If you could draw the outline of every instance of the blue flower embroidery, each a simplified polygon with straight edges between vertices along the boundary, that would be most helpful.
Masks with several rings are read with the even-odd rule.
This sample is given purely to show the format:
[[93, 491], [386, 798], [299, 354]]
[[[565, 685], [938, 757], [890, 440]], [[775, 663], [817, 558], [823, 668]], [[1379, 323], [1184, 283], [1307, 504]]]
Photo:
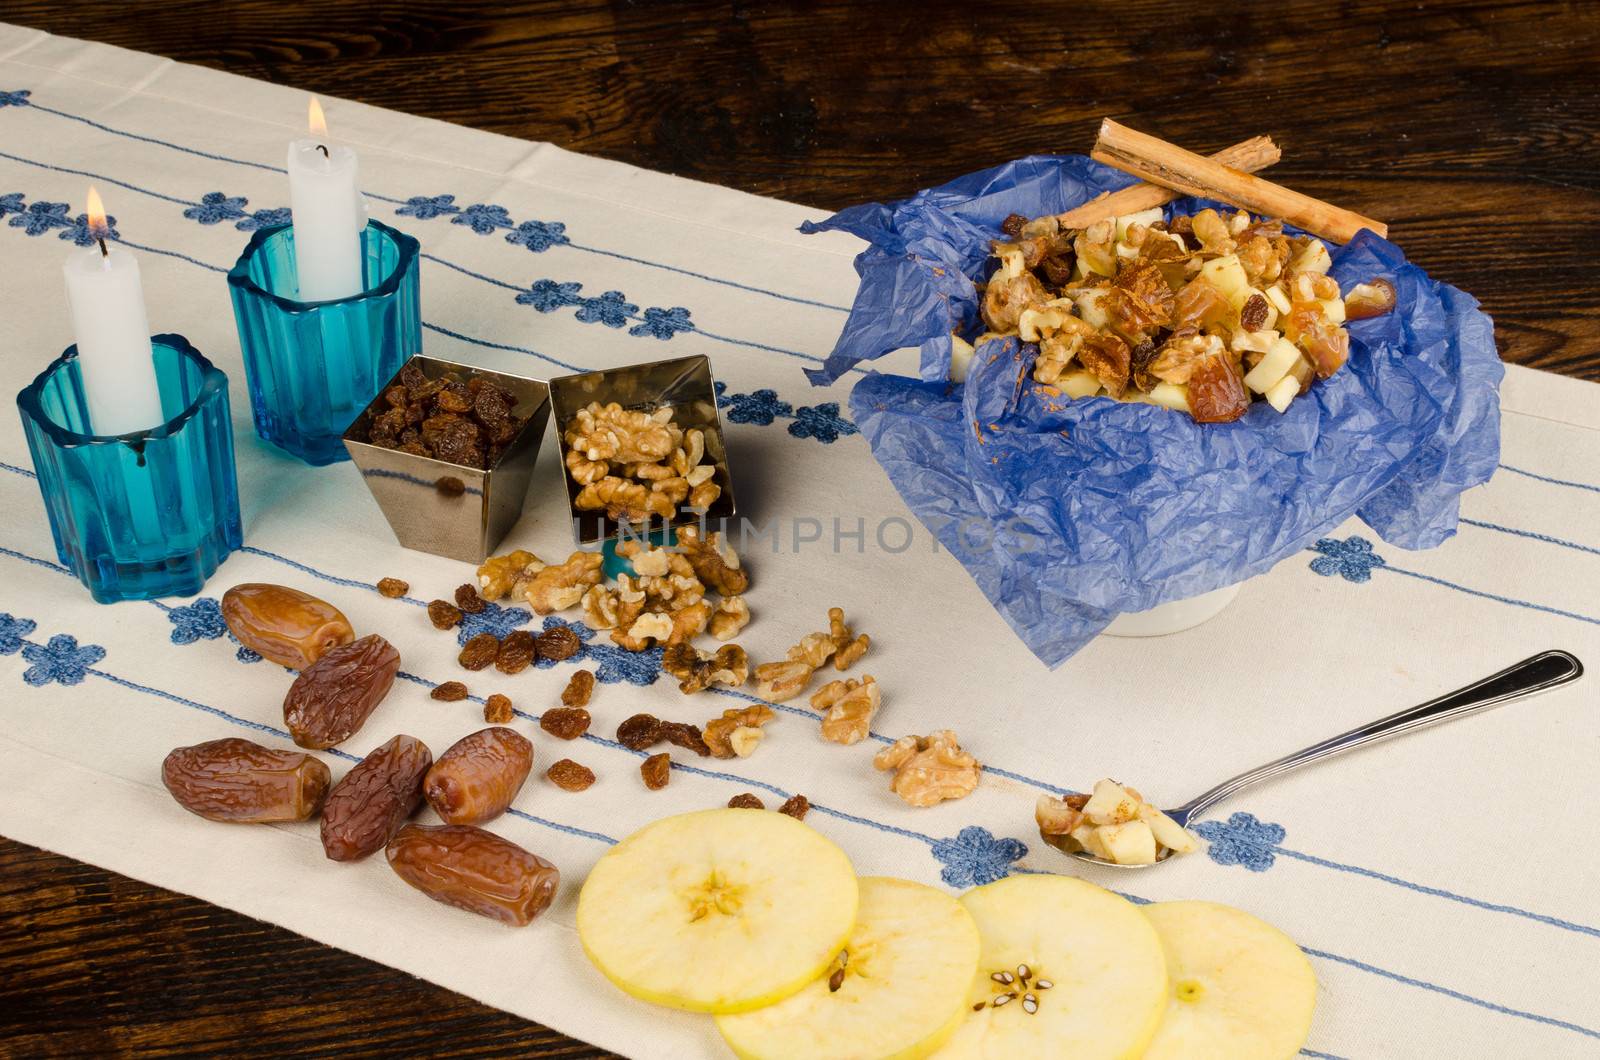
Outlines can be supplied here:
[[452, 218], [452, 224], [468, 225], [478, 235], [486, 235], [498, 228], [511, 228], [513, 223], [506, 209], [502, 206], [489, 204], [473, 204], [464, 208]]
[[288, 224], [291, 220], [291, 210], [286, 206], [276, 208], [265, 208], [257, 210], [236, 222], [235, 228], [242, 231], [253, 231]]
[[731, 422], [764, 426], [769, 425], [778, 417], [792, 417], [793, 405], [779, 399], [775, 390], [761, 389], [748, 394], [726, 394], [726, 383], [718, 382], [715, 387], [719, 406], [728, 411], [728, 418]]
[[69, 204], [62, 202], [47, 202], [42, 201], [32, 203], [9, 219], [8, 224], [12, 227], [24, 228], [28, 236], [39, 236], [53, 228], [68, 226], [71, 222], [68, 216]]
[[32, 634], [37, 627], [33, 620], [17, 618], [8, 613], [0, 613], [0, 655], [12, 655], [17, 653], [23, 645], [25, 638]]
[[1014, 838], [997, 838], [986, 829], [978, 826], [970, 826], [961, 830], [956, 837], [937, 841], [932, 848], [933, 855], [943, 864], [941, 879], [949, 886], [961, 888], [984, 885], [1006, 877], [1010, 874], [1012, 864], [1028, 854], [1028, 846]]
[[643, 315], [643, 322], [628, 330], [631, 336], [643, 336], [648, 335], [663, 340], [669, 340], [678, 332], [690, 331], [695, 328], [689, 318], [689, 309], [680, 306], [667, 309], [656, 307], [645, 308]]
[[13, 106], [30, 106], [28, 98], [31, 94], [30, 90], [0, 91], [0, 107]]
[[625, 296], [619, 291], [612, 290], [605, 292], [597, 298], [585, 299], [575, 315], [578, 320], [585, 323], [601, 323], [614, 328], [622, 328], [638, 310], [638, 306], [626, 301]]
[[1353, 583], [1364, 583], [1370, 579], [1372, 569], [1386, 565], [1384, 559], [1375, 553], [1371, 542], [1359, 536], [1354, 535], [1343, 541], [1329, 538], [1318, 540], [1312, 548], [1323, 555], [1311, 561], [1310, 566], [1315, 573], [1324, 576], [1338, 575]]
[[116, 226], [116, 218], [110, 215], [106, 217], [103, 230], [98, 233], [91, 227], [86, 213], [81, 213], [69, 220], [58, 234], [59, 239], [73, 241], [77, 246], [84, 247], [94, 245], [99, 236], [114, 241], [121, 238]]
[[17, 192], [0, 195], [0, 218], [10, 214], [20, 214], [27, 208], [24, 201], [24, 193]]
[[1225, 822], [1205, 821], [1191, 828], [1209, 843], [1208, 855], [1220, 866], [1242, 865], [1252, 871], [1261, 872], [1271, 867], [1275, 859], [1275, 849], [1285, 838], [1286, 833], [1282, 825], [1261, 822], [1251, 814], [1237, 811]]
[[454, 204], [455, 195], [451, 194], [433, 196], [413, 196], [395, 210], [396, 215], [413, 217], [423, 220], [428, 220], [439, 216], [459, 213], [461, 208]]
[[186, 208], [182, 215], [203, 225], [212, 225], [227, 220], [234, 220], [246, 217], [248, 212], [244, 209], [248, 201], [245, 197], [231, 197], [220, 191], [204, 194], [199, 204]]
[[568, 244], [570, 240], [565, 233], [565, 224], [558, 222], [526, 221], [516, 226], [515, 230], [504, 236], [507, 242], [525, 247], [532, 252], [542, 252], [555, 245]]
[[189, 604], [167, 610], [167, 617], [174, 627], [170, 635], [171, 642], [176, 645], [189, 645], [201, 640], [212, 640], [228, 635], [228, 629], [222, 617], [218, 601], [212, 598], [201, 597]]
[[528, 290], [520, 293], [516, 296], [517, 303], [531, 306], [542, 313], [549, 313], [563, 307], [583, 304], [584, 298], [578, 293], [583, 285], [577, 282], [559, 282], [547, 279], [540, 279], [531, 285]]
[[476, 613], [464, 613], [458, 627], [458, 643], [463, 645], [474, 636], [488, 632], [500, 639], [530, 621], [533, 616], [528, 609], [517, 607], [507, 607], [491, 602], [485, 602], [483, 611]]
[[795, 413], [795, 421], [788, 426], [789, 433], [796, 438], [813, 438], [826, 444], [834, 443], [840, 436], [857, 433], [858, 428], [841, 415], [838, 403], [828, 402], [814, 407], [801, 406]]
[[76, 685], [82, 681], [89, 668], [105, 658], [105, 649], [97, 645], [87, 645], [80, 647], [75, 637], [63, 633], [52, 636], [46, 645], [26, 644], [22, 647], [23, 658], [33, 665], [23, 674], [23, 681], [36, 688], [56, 681], [64, 685]]

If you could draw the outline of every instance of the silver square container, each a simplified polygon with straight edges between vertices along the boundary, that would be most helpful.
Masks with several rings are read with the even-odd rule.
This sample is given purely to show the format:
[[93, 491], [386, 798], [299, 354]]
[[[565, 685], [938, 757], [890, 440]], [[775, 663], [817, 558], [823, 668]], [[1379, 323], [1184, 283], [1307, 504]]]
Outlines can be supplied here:
[[[703, 516], [683, 507], [670, 523], [652, 516], [647, 529], [693, 525], [732, 518], [736, 513], [735, 497], [709, 359], [701, 355], [577, 374], [551, 379], [548, 384], [560, 457], [560, 470], [565, 482], [575, 538], [581, 544], [615, 536], [623, 526], [601, 511], [579, 510], [575, 502], [581, 488], [567, 471], [565, 428], [581, 409], [596, 401], [604, 405], [614, 401], [629, 410], [654, 411], [669, 405], [675, 409], [674, 423], [687, 429], [700, 428], [705, 434], [706, 459], [716, 467], [712, 480], [722, 489], [720, 495]], [[630, 526], [631, 533], [643, 528]]]
[[397, 372], [343, 435], [344, 444], [402, 547], [477, 564], [489, 556], [521, 516], [545, 427], [551, 414], [550, 388], [541, 381], [419, 355], [410, 359], [432, 380], [452, 371], [465, 379], [482, 377], [517, 397], [514, 413], [528, 418], [520, 434], [487, 471], [376, 446], [366, 441], [371, 418], [387, 408], [383, 394], [401, 379]]

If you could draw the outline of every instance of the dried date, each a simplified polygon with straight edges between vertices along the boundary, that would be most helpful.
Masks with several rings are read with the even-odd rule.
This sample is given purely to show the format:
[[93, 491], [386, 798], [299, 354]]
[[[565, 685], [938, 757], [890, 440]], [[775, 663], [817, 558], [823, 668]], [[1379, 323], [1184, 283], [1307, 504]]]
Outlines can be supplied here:
[[357, 763], [330, 791], [324, 805], [321, 824], [321, 840], [327, 858], [337, 861], [359, 860], [383, 848], [423, 802], [422, 782], [433, 761], [430, 749], [421, 741], [408, 735], [398, 735]]
[[493, 664], [499, 655], [500, 641], [493, 634], [485, 632], [475, 635], [466, 642], [458, 656], [458, 662], [464, 668], [471, 671], [480, 671]]
[[578, 670], [571, 677], [561, 696], [562, 705], [569, 707], [585, 707], [592, 695], [596, 679], [594, 672], [587, 670]]
[[670, 778], [671, 759], [669, 754], [664, 752], [649, 756], [641, 763], [640, 770], [643, 781], [647, 788], [651, 790], [659, 790], [667, 786]]
[[479, 824], [497, 817], [508, 808], [531, 772], [535, 750], [530, 741], [509, 728], [490, 727], [465, 736], [443, 753], [428, 772], [424, 786], [425, 797], [442, 820], [449, 824]]
[[307, 820], [323, 806], [332, 777], [326, 765], [312, 756], [299, 752], [271, 749], [241, 738], [226, 738], [172, 750], [162, 763], [162, 783], [183, 808], [210, 821], [249, 823]]
[[332, 649], [300, 673], [284, 699], [284, 723], [299, 746], [317, 749], [333, 747], [356, 733], [391, 689], [400, 665], [399, 652], [384, 638], [373, 633], [352, 643]]
[[538, 653], [541, 658], [562, 661], [575, 655], [582, 649], [582, 641], [571, 628], [564, 626], [553, 626], [536, 637]]
[[469, 691], [466, 685], [458, 681], [448, 681], [438, 685], [430, 691], [430, 697], [436, 700], [446, 702], [456, 702], [468, 698]]
[[547, 772], [546, 776], [553, 783], [567, 792], [576, 792], [585, 790], [595, 783], [596, 777], [592, 770], [570, 759], [564, 758], [553, 764]]
[[408, 823], [387, 844], [386, 855], [389, 865], [402, 879], [434, 900], [515, 926], [525, 926], [549, 906], [559, 885], [559, 872], [553, 864], [507, 840], [479, 828], [462, 825], [425, 826]]
[[459, 624], [463, 616], [461, 610], [447, 601], [441, 600], [433, 600], [426, 606], [429, 618], [434, 627], [440, 630], [448, 630]]
[[348, 644], [354, 639], [353, 630], [345, 616], [332, 605], [298, 590], [276, 584], [248, 583], [235, 586], [224, 593], [220, 608], [223, 619], [229, 630], [241, 644], [273, 662], [297, 670], [311, 665], [332, 648]]
[[540, 718], [540, 727], [551, 735], [564, 740], [572, 740], [581, 736], [589, 729], [592, 719], [588, 711], [581, 708], [555, 708], [545, 712]]
[[536, 640], [533, 634], [525, 630], [513, 630], [500, 642], [495, 661], [496, 668], [503, 673], [513, 675], [521, 672], [534, 662], [537, 656]]

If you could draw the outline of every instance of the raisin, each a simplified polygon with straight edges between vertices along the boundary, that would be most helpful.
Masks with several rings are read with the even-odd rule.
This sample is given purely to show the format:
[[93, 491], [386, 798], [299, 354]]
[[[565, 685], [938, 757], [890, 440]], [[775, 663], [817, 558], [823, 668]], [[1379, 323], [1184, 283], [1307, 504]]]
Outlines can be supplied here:
[[511, 404], [506, 400], [506, 393], [491, 385], [483, 385], [473, 398], [472, 413], [481, 425], [494, 433], [509, 420]]
[[560, 873], [552, 863], [490, 832], [472, 826], [428, 826], [409, 824], [402, 828], [389, 843], [385, 852], [390, 867], [406, 882], [437, 901], [516, 926], [524, 926], [549, 906], [558, 888]]
[[452, 381], [445, 384], [435, 396], [436, 407], [445, 412], [460, 414], [468, 412], [473, 406], [472, 394], [466, 385], [458, 381]]
[[417, 400], [415, 392], [429, 382], [419, 363], [409, 360], [402, 369], [399, 378], [399, 384], [404, 387], [411, 400]]
[[489, 696], [486, 700], [483, 713], [484, 719], [487, 723], [498, 725], [509, 723], [513, 718], [513, 708], [512, 701], [505, 695], [496, 693]]
[[587, 732], [592, 720], [589, 712], [581, 708], [572, 708], [555, 708], [544, 713], [540, 720], [540, 727], [548, 733], [560, 739], [569, 740], [577, 738]]
[[570, 759], [564, 758], [551, 765], [546, 775], [551, 782], [566, 791], [573, 792], [582, 791], [594, 784], [596, 777], [592, 770]]
[[804, 795], [796, 794], [787, 799], [777, 812], [793, 817], [798, 820], [803, 820], [810, 808], [810, 803]]
[[509, 728], [493, 727], [480, 730], [462, 738], [441, 755], [427, 773], [424, 788], [426, 798], [440, 818], [449, 824], [479, 824], [498, 816], [506, 810], [523, 785], [533, 766], [534, 748], [530, 741]]
[[659, 790], [667, 785], [670, 778], [671, 759], [669, 754], [663, 752], [649, 756], [641, 763], [640, 772], [646, 787], [652, 790]]
[[299, 673], [284, 700], [284, 723], [298, 746], [316, 749], [332, 748], [356, 733], [391, 689], [400, 665], [400, 653], [384, 638], [373, 633], [350, 644], [332, 649]]
[[423, 801], [423, 778], [433, 762], [431, 752], [422, 741], [407, 735], [398, 735], [353, 766], [330, 792], [322, 810], [321, 839], [327, 858], [337, 861], [359, 860], [384, 847]]
[[220, 606], [221, 616], [228, 629], [243, 646], [255, 651], [268, 660], [293, 669], [305, 669], [332, 648], [349, 643], [355, 638], [350, 623], [337, 608], [304, 592], [284, 586], [262, 583], [248, 583], [234, 586], [224, 594]]
[[459, 664], [466, 669], [474, 671], [482, 670], [494, 663], [499, 654], [500, 641], [493, 634], [485, 632], [476, 635], [469, 639], [458, 656]]
[[571, 677], [561, 696], [562, 704], [568, 707], [584, 707], [590, 701], [595, 684], [595, 674], [588, 670], [578, 670]]
[[468, 688], [460, 681], [448, 681], [434, 687], [430, 693], [430, 697], [436, 700], [447, 702], [454, 702], [466, 699], [469, 694]]
[[462, 612], [473, 614], [481, 613], [485, 607], [485, 602], [481, 599], [475, 586], [469, 583], [464, 583], [455, 589], [454, 596], [456, 605]]
[[410, 402], [408, 391], [404, 385], [394, 385], [384, 391], [384, 399], [386, 404], [394, 409], [404, 409]]
[[1020, 236], [1023, 227], [1027, 222], [1027, 218], [1021, 214], [1011, 213], [1001, 222], [1000, 229], [1007, 236], [1014, 239]]
[[525, 630], [515, 630], [507, 635], [500, 645], [495, 662], [496, 669], [509, 675], [520, 673], [533, 663], [537, 656], [536, 639], [533, 634]]
[[432, 600], [427, 607], [428, 617], [436, 629], [447, 630], [456, 626], [462, 620], [462, 611], [445, 600]]
[[660, 731], [662, 736], [671, 744], [692, 751], [701, 756], [707, 756], [711, 754], [710, 748], [706, 742], [699, 727], [691, 724], [675, 722], [662, 722]]
[[1259, 294], [1252, 294], [1246, 301], [1241, 309], [1240, 324], [1243, 331], [1252, 332], [1261, 330], [1264, 326], [1267, 318], [1269, 306], [1265, 297]]
[[631, 750], [640, 751], [647, 749], [660, 742], [664, 738], [661, 721], [652, 715], [641, 713], [629, 717], [619, 725], [616, 736], [618, 741]]
[[727, 808], [740, 808], [761, 810], [765, 808], [761, 799], [752, 793], [742, 793], [731, 798], [727, 804]]
[[575, 656], [582, 647], [582, 641], [570, 627], [559, 625], [546, 630], [537, 636], [537, 652], [541, 658], [559, 661]]
[[268, 822], [305, 820], [317, 814], [328, 792], [331, 776], [326, 764], [307, 754], [268, 748], [240, 738], [226, 738], [172, 750], [162, 764], [162, 782], [182, 807], [209, 820], [231, 822]]
[[408, 592], [410, 587], [408, 583], [400, 579], [386, 577], [378, 582], [376, 587], [381, 596], [392, 599], [405, 596]]

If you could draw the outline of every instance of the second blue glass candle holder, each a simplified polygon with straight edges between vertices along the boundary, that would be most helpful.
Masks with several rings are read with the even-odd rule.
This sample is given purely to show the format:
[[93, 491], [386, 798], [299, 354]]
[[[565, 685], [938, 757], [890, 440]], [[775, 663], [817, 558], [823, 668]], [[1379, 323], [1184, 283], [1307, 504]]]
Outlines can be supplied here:
[[319, 302], [297, 301], [293, 224], [258, 230], [228, 275], [256, 429], [261, 438], [314, 466], [349, 459], [341, 436], [380, 389], [421, 346], [419, 241], [374, 220], [362, 232], [363, 293], [346, 298]]
[[17, 396], [18, 406], [60, 560], [76, 574], [98, 602], [195, 595], [230, 552], [242, 545], [227, 377], [178, 334], [152, 337], [153, 358], [165, 423], [148, 430], [120, 436], [93, 435], [76, 346], [69, 348]]

